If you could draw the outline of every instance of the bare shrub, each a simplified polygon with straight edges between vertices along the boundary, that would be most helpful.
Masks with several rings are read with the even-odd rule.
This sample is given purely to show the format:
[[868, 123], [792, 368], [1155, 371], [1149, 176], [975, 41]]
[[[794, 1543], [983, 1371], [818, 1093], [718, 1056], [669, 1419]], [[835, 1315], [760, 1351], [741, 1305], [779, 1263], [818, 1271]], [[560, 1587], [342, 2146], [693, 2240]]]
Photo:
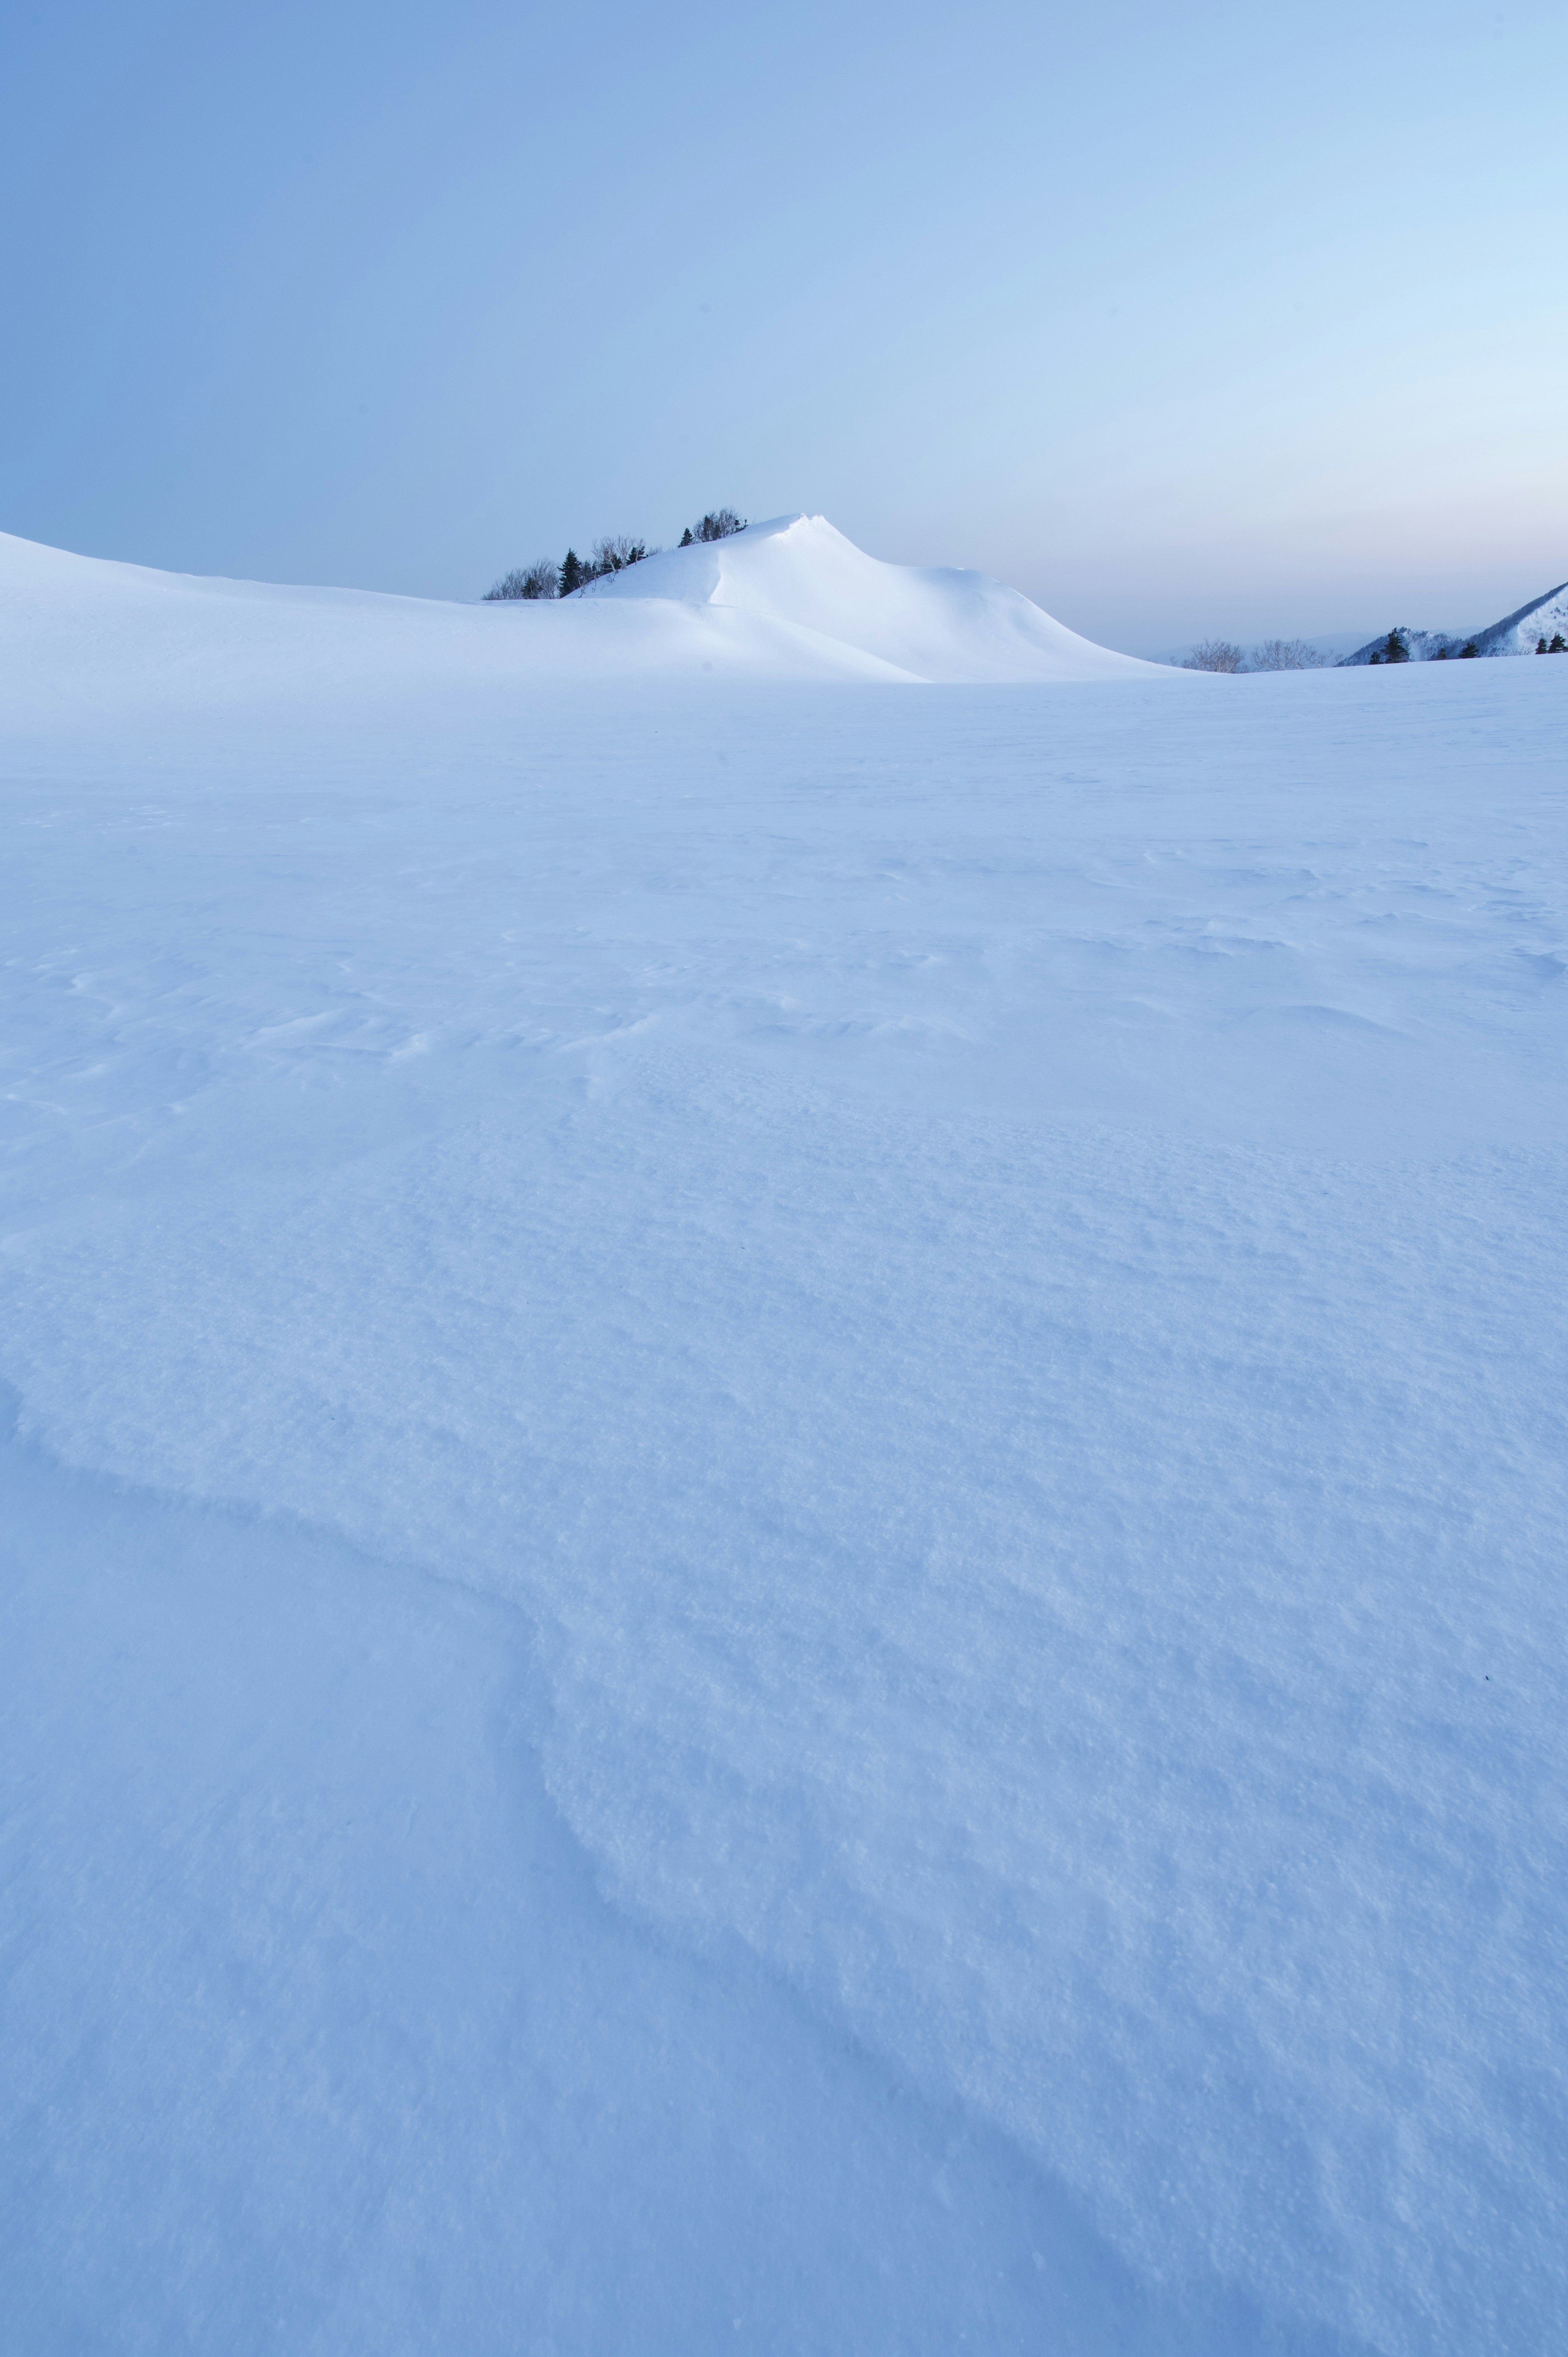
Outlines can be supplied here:
[[554, 598], [557, 593], [558, 573], [553, 560], [541, 560], [526, 567], [514, 568], [499, 578], [485, 595], [485, 602], [521, 599]]
[[1284, 640], [1276, 638], [1265, 640], [1252, 649], [1248, 668], [1257, 672], [1273, 672], [1325, 667], [1326, 656], [1301, 639]]
[[1244, 651], [1234, 643], [1219, 639], [1212, 639], [1197, 645], [1185, 659], [1182, 667], [1207, 672], [1234, 673], [1243, 672], [1247, 667]]
[[595, 544], [587, 570], [589, 577], [598, 577], [617, 572], [643, 560], [650, 553], [646, 544], [625, 534], [601, 538]]

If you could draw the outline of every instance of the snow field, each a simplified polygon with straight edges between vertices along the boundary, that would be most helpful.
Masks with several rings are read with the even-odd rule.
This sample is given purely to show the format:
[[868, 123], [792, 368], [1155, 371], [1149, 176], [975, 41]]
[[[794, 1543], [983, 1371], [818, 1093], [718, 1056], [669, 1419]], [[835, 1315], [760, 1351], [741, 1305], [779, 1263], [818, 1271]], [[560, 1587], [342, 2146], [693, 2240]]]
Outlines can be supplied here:
[[21, 1714], [10, 1955], [19, 2264], [38, 2344], [258, 2348], [657, 2348], [1520, 2351], [1547, 2345], [1563, 2299], [1563, 982], [1562, 736], [1568, 673], [1546, 663], [1003, 687], [452, 677], [431, 669], [269, 716], [161, 689], [13, 740], [2, 1374], [20, 1401], [8, 1465]]
[[832, 2352], [848, 2336], [918, 2349], [1033, 2346], [1047, 2267], [1050, 2309], [1065, 2330], [1095, 2340], [1144, 2321], [1136, 2282], [1003, 2141], [822, 2032], [757, 1968], [672, 1953], [607, 1908], [541, 1784], [532, 1738], [536, 1678], [519, 1617], [268, 1518], [200, 1511], [55, 1468], [13, 1439], [0, 1444], [11, 1700], [5, 1721], [7, 1890], [5, 2195], [9, 2346], [312, 2350], [752, 2347]]

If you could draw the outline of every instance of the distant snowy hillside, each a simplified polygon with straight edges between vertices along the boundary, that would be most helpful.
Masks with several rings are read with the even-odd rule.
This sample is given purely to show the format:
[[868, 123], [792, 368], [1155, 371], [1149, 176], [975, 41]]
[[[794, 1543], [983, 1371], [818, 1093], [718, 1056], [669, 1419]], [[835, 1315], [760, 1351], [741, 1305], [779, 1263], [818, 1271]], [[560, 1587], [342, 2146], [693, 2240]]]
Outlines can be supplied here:
[[1131, 677], [1150, 671], [1142, 660], [1103, 649], [1074, 633], [1019, 593], [977, 572], [897, 565], [867, 556], [822, 517], [796, 514], [753, 525], [736, 536], [664, 553], [594, 582], [575, 594], [580, 599], [671, 600], [701, 608], [733, 609], [851, 646], [920, 679], [950, 683]]
[[[1456, 653], [1466, 640], [1452, 632], [1420, 630], [1407, 625], [1395, 625], [1393, 633], [1402, 640], [1406, 649], [1408, 661], [1415, 662], [1432, 660], [1446, 653]], [[1384, 631], [1340, 658], [1340, 667], [1353, 667], [1383, 661], [1391, 632]]]
[[1505, 656], [1535, 654], [1541, 636], [1549, 642], [1556, 633], [1568, 637], [1568, 581], [1474, 635], [1479, 654], [1486, 656]]
[[[1473, 644], [1479, 658], [1536, 654], [1541, 637], [1550, 641], [1557, 632], [1568, 636], [1568, 583], [1563, 583], [1498, 621], [1472, 632], [1424, 631], [1396, 625], [1412, 661], [1459, 658], [1466, 647]], [[1381, 662], [1390, 633], [1383, 632], [1341, 658], [1341, 668]]]

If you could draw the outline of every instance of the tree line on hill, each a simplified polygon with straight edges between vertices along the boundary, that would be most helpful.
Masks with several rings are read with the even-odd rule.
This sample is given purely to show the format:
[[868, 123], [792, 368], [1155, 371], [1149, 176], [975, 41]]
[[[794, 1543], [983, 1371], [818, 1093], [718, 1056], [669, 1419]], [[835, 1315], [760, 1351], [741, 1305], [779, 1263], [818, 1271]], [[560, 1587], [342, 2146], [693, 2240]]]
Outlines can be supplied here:
[[[611, 575], [661, 551], [627, 534], [599, 538], [589, 555], [582, 558], [570, 546], [561, 563], [546, 558], [505, 573], [485, 594], [484, 602], [565, 598], [593, 580]], [[694, 527], [686, 527], [678, 544], [682, 547], [722, 540], [746, 529], [746, 522], [734, 510], [725, 507], [705, 513]]]

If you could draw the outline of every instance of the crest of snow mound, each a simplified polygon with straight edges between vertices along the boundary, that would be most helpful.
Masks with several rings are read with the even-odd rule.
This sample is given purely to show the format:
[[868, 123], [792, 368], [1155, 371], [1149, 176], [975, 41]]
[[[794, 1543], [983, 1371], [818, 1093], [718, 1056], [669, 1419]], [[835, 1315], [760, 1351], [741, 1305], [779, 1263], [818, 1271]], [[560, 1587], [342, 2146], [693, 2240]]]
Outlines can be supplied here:
[[594, 583], [577, 594], [582, 598], [654, 600], [736, 610], [757, 619], [791, 626], [878, 659], [919, 680], [951, 683], [1123, 678], [1165, 669], [1099, 646], [1064, 627], [1022, 594], [974, 571], [899, 565], [870, 557], [822, 517], [799, 514], [759, 523], [723, 541], [666, 552]]

